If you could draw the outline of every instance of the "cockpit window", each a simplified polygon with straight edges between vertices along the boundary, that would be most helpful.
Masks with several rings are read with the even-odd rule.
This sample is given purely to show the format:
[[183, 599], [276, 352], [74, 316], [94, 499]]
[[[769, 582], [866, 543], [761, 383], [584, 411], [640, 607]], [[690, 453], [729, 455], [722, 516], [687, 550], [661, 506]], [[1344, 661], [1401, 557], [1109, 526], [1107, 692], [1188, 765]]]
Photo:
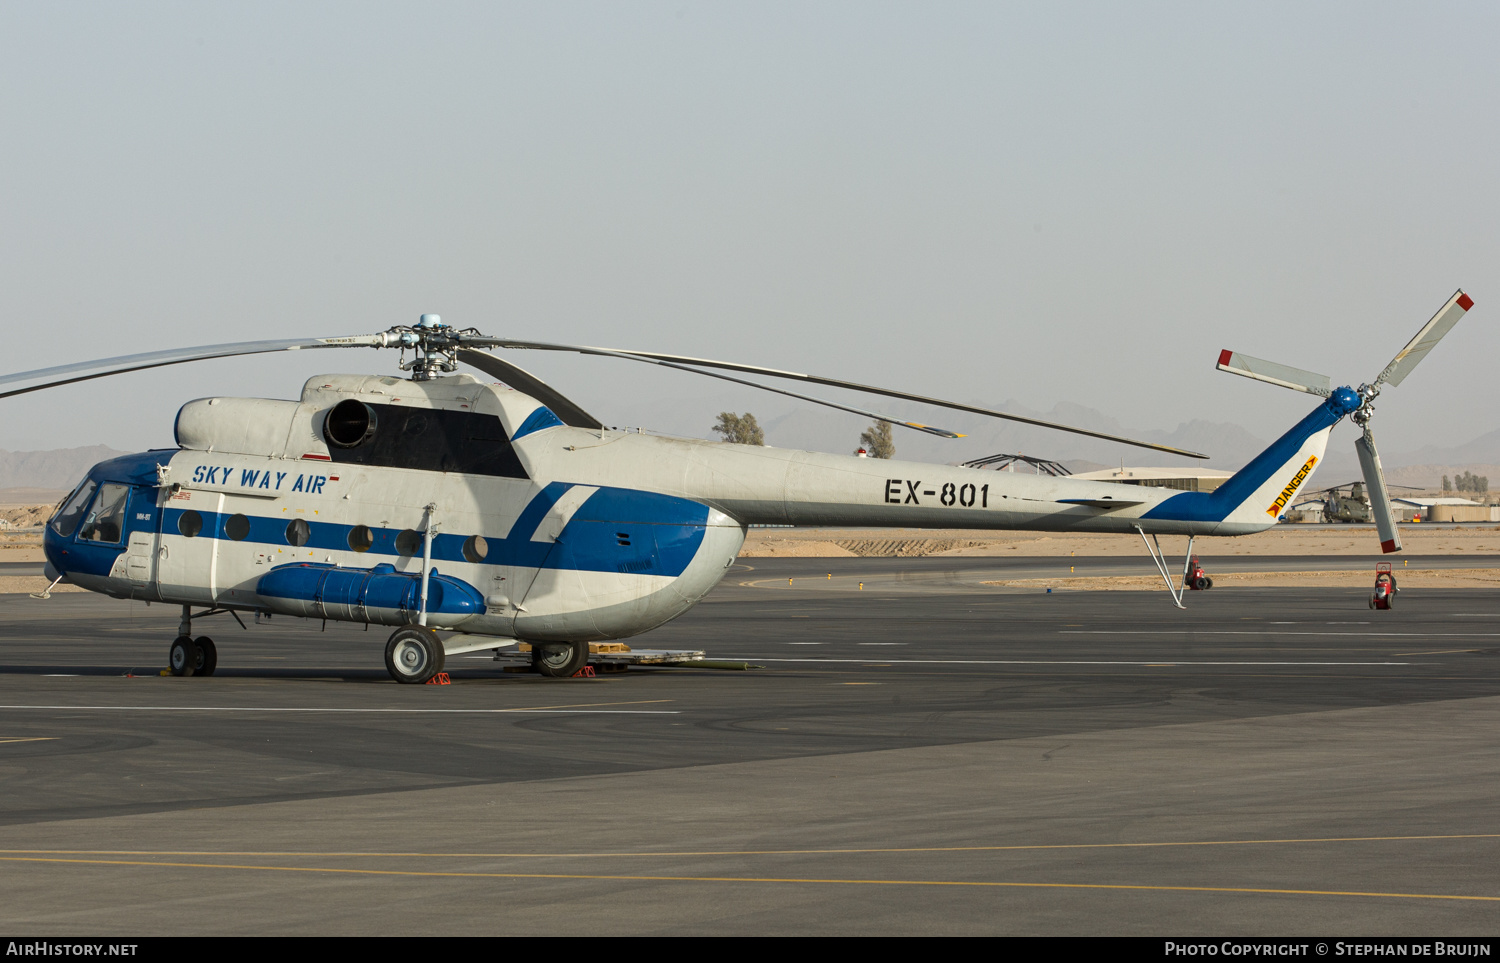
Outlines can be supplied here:
[[66, 538], [73, 534], [83, 516], [84, 511], [95, 491], [96, 483], [91, 480], [85, 480], [66, 501], [50, 522], [52, 529], [59, 535]]
[[125, 518], [125, 513], [129, 487], [121, 484], [105, 484], [79, 531], [79, 539], [103, 543], [117, 543], [121, 541]]

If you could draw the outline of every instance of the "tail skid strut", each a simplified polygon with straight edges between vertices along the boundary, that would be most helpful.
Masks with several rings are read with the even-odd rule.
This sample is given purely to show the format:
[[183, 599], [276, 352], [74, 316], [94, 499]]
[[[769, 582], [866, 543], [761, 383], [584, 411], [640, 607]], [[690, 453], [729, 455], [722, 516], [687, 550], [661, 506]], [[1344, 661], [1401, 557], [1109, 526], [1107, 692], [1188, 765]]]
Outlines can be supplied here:
[[1160, 548], [1157, 536], [1153, 535], [1148, 538], [1141, 526], [1134, 526], [1142, 538], [1151, 557], [1163, 579], [1175, 605], [1180, 609], [1185, 609], [1182, 599], [1185, 592], [1189, 567], [1191, 563], [1194, 537], [1190, 535], [1185, 555], [1183, 574], [1181, 586], [1174, 588], [1164, 552]]

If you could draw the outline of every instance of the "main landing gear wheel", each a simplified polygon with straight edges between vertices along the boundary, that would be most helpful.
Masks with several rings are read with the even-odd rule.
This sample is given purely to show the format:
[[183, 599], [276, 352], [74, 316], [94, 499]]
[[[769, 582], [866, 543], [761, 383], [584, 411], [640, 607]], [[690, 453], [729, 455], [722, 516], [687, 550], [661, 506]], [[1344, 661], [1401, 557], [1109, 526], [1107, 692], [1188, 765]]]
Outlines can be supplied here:
[[198, 651], [198, 655], [193, 674], [197, 676], [213, 676], [217, 663], [217, 657], [215, 645], [211, 638], [205, 636], [194, 639], [194, 644]]
[[402, 627], [392, 634], [387, 644], [385, 657], [388, 671], [397, 682], [407, 684], [424, 684], [444, 668], [445, 651], [435, 631], [427, 627], [413, 624]]
[[175, 676], [193, 676], [199, 663], [199, 653], [196, 645], [190, 637], [183, 636], [178, 638], [173, 642], [169, 651], [169, 666], [171, 673]]
[[586, 665], [589, 654], [588, 642], [547, 642], [532, 644], [532, 664], [534, 669], [542, 675], [557, 678], [566, 678], [572, 676]]

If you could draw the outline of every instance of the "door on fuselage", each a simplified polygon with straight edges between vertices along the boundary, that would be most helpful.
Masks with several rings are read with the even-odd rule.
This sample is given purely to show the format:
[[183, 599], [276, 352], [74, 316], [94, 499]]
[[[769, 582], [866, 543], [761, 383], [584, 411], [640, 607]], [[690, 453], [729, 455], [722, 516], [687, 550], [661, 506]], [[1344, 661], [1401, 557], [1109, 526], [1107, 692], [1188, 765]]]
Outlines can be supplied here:
[[159, 512], [159, 546], [156, 553], [156, 581], [162, 601], [211, 604], [215, 601], [218, 536], [223, 527], [222, 510], [224, 498], [222, 493], [182, 490], [169, 495]]
[[157, 566], [160, 528], [159, 524], [160, 510], [158, 505], [159, 487], [135, 485], [131, 490], [125, 518], [125, 550], [122, 569], [117, 569], [116, 574], [131, 583], [131, 597], [152, 600], [159, 598], [157, 587]]

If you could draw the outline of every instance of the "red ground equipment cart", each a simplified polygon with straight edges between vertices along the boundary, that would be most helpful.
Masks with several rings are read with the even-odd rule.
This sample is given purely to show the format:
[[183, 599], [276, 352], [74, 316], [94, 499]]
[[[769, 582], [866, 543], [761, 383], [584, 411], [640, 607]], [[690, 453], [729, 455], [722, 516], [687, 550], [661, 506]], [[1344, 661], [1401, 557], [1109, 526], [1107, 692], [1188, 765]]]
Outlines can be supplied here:
[[1196, 554], [1190, 557], [1187, 576], [1185, 580], [1187, 587], [1193, 590], [1207, 590], [1213, 588], [1213, 580], [1207, 576]]
[[1377, 572], [1374, 591], [1369, 603], [1370, 608], [1384, 610], [1392, 608], [1393, 597], [1398, 590], [1396, 580], [1392, 571], [1392, 564], [1388, 562], [1377, 563]]

